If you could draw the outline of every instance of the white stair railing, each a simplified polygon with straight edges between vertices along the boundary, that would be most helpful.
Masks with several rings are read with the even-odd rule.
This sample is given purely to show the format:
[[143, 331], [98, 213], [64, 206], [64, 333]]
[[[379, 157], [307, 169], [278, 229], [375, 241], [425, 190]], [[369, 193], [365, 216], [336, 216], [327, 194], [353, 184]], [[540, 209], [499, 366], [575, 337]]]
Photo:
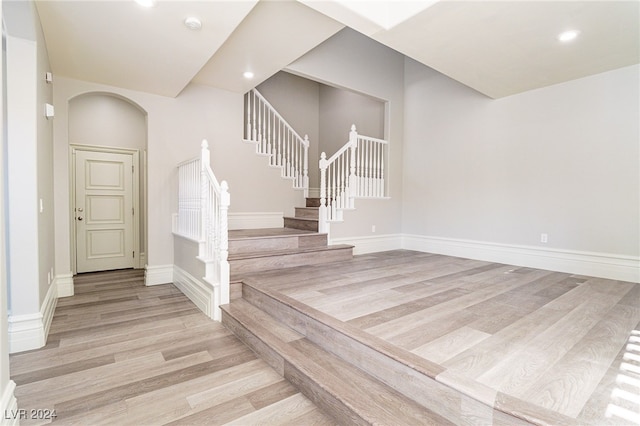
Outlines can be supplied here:
[[329, 159], [326, 158], [326, 153], [322, 151], [319, 163], [320, 171], [320, 193], [319, 232], [328, 232], [328, 223], [343, 220], [343, 210], [354, 209], [354, 198], [386, 198], [386, 187], [384, 173], [386, 165], [388, 142], [381, 139], [358, 135], [355, 125], [352, 125], [349, 135], [349, 141]]
[[256, 143], [256, 153], [270, 157], [269, 164], [274, 167], [280, 167], [282, 171], [282, 177], [292, 179], [294, 188], [304, 190], [304, 197], [308, 196], [309, 181], [308, 174], [308, 154], [309, 142], [307, 134], [303, 139], [255, 88], [245, 94], [245, 141]]
[[181, 163], [178, 167], [178, 213], [174, 233], [196, 241], [200, 243], [198, 259], [202, 260], [206, 265], [206, 273], [204, 279], [219, 289], [219, 294], [215, 295], [219, 305], [229, 303], [228, 225], [228, 211], [230, 203], [230, 197], [227, 181], [218, 182], [210, 166], [210, 154], [207, 141], [203, 140], [201, 147], [201, 157]]

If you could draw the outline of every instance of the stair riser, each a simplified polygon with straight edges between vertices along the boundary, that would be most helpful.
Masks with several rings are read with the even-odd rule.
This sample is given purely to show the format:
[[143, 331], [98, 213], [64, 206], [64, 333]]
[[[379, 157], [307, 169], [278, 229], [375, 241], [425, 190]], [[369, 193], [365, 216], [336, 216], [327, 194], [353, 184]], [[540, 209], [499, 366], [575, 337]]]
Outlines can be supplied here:
[[264, 252], [275, 250], [282, 250], [311, 247], [319, 247], [327, 245], [327, 238], [326, 234], [319, 234], [317, 235], [305, 235], [285, 237], [259, 238], [236, 240], [229, 240], [229, 254], [231, 255], [247, 253]]
[[304, 335], [311, 341], [326, 350], [353, 364], [402, 394], [456, 424], [468, 423], [467, 413], [473, 412], [475, 416], [482, 415], [486, 417], [481, 422], [487, 424], [491, 424], [501, 418], [512, 424], [526, 424], [522, 420], [508, 415], [493, 408], [494, 391], [493, 397], [483, 403], [469, 397], [455, 389], [436, 380], [437, 370], [431, 377], [345, 334], [250, 286], [243, 285], [243, 299], [266, 312], [287, 326]]
[[242, 283], [240, 282], [236, 282], [234, 283], [230, 283], [230, 300], [233, 300], [242, 298]]
[[297, 389], [318, 406], [326, 413], [331, 415], [339, 424], [360, 425], [366, 426], [372, 423], [362, 418], [336, 396], [326, 390], [316, 382], [294, 366], [285, 361], [284, 366], [284, 378], [294, 385]]
[[279, 374], [284, 377], [284, 361], [283, 357], [257, 337], [231, 315], [224, 309], [222, 309], [221, 323], [238, 337], [241, 341], [252, 349], [255, 353], [275, 370]]
[[352, 258], [352, 248], [347, 249], [336, 249], [319, 252], [315, 252], [294, 253], [290, 254], [231, 260], [229, 261], [230, 265], [231, 274], [243, 273], [294, 267], [298, 266], [319, 264], [347, 260]]
[[306, 200], [306, 207], [320, 207], [321, 203], [321, 202], [320, 198], [311, 198], [307, 197]]
[[281, 345], [270, 346], [230, 313], [223, 307], [222, 312], [222, 323], [261, 358], [271, 366], [275, 371], [292, 384], [302, 393], [333, 417], [340, 424], [370, 425], [372, 423], [366, 420], [348, 405], [342, 401], [335, 389], [327, 389], [317, 383], [322, 376], [312, 364], [304, 368], [299, 356], [297, 360], [295, 356], [290, 360], [281, 354], [286, 354], [286, 349]]
[[318, 221], [301, 220], [297, 220], [296, 218], [288, 218], [284, 217], [284, 226], [288, 228], [310, 231], [318, 232]]
[[298, 218], [302, 218], [319, 219], [319, 209], [299, 208], [295, 208], [295, 217]]

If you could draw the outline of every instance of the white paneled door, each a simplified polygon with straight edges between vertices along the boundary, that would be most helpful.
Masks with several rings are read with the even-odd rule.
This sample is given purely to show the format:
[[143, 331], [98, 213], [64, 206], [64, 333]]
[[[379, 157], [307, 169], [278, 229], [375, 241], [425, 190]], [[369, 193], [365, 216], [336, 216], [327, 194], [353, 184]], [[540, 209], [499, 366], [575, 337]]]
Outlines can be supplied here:
[[84, 151], [78, 150], [76, 154], [75, 187], [75, 208], [77, 273], [129, 268], [134, 267], [133, 192], [133, 158], [130, 154]]

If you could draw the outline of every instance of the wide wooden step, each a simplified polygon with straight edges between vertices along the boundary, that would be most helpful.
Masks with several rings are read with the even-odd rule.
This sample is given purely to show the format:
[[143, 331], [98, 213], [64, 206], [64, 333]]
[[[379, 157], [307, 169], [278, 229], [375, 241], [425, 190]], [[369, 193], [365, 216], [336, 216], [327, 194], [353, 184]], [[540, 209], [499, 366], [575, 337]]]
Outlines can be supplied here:
[[347, 260], [351, 259], [353, 255], [353, 246], [349, 245], [336, 245], [326, 246], [327, 245], [279, 250], [237, 253], [229, 256], [230, 269], [232, 281], [237, 274], [244, 274], [254, 272], [308, 265], [312, 265]]
[[[482, 424], [560, 424], [567, 425], [576, 424], [575, 420], [568, 417], [496, 391], [480, 383], [461, 376], [443, 367], [387, 342], [349, 324], [338, 320], [259, 283], [259, 275], [245, 279], [242, 285], [242, 299], [260, 310], [267, 313], [285, 326], [290, 328], [318, 347], [355, 366], [396, 392], [440, 416], [447, 422], [458, 424], [474, 422]], [[299, 350], [302, 343], [291, 344]], [[321, 408], [326, 406], [316, 402]], [[312, 358], [308, 352], [305, 357]]]
[[229, 231], [229, 254], [234, 255], [244, 253], [252, 253], [315, 247], [322, 247], [327, 245], [327, 235], [315, 232], [289, 228], [268, 228], [264, 229], [259, 229], [237, 230]]
[[443, 425], [452, 423], [441, 416], [401, 394], [350, 363], [327, 351], [265, 312], [241, 299], [222, 307], [222, 321], [226, 326], [304, 394], [341, 424], [377, 424], [392, 425], [433, 424]]

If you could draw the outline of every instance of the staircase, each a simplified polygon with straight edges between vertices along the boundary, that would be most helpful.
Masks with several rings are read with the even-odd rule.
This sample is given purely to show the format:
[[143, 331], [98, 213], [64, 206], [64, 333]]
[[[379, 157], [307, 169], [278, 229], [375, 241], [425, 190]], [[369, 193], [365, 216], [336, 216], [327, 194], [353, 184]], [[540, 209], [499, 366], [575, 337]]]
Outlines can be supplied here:
[[241, 285], [241, 291], [233, 292], [231, 303], [222, 307], [222, 323], [233, 332], [279, 373], [340, 424], [369, 424], [400, 425], [431, 424], [460, 424], [459, 419], [446, 407], [433, 403], [435, 398], [442, 396], [452, 398], [453, 391], [433, 380], [440, 368], [408, 352], [408, 360], [402, 359], [391, 345], [270, 289], [261, 287], [256, 279], [247, 279]]
[[279, 228], [236, 230], [229, 231], [229, 247], [230, 281], [235, 284], [248, 276], [258, 272], [284, 268], [348, 260], [353, 257], [353, 245], [328, 245], [328, 238], [326, 233], [318, 233], [319, 198], [307, 198], [306, 207], [296, 208], [294, 217], [284, 217], [284, 228]]

